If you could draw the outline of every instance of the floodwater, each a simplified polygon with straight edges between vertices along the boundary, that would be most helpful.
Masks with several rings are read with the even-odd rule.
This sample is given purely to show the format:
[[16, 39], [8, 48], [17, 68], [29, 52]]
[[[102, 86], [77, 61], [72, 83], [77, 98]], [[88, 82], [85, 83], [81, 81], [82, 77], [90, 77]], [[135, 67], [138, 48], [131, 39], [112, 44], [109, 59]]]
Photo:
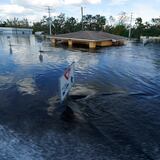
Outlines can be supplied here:
[[[11, 36], [10, 39], [1, 34], [0, 39], [0, 159], [5, 160], [33, 160], [49, 160], [53, 159], [58, 160], [76, 160], [96, 160], [159, 160], [160, 158], [160, 44], [149, 44], [144, 47], [141, 43], [131, 42], [123, 46], [118, 47], [100, 48], [93, 52], [86, 49], [78, 48], [73, 49], [56, 47], [52, 47], [49, 41], [43, 38], [30, 37], [24, 36], [23, 37]], [[59, 78], [67, 66], [75, 61], [75, 73], [76, 83], [71, 92], [71, 96], [68, 101], [68, 105], [75, 111], [75, 119], [69, 122], [61, 120], [59, 112], [54, 112], [55, 106], [59, 92]], [[74, 95], [90, 95], [85, 98], [75, 100]], [[9, 46], [9, 40], [11, 43], [11, 49]], [[40, 54], [39, 50], [43, 51]]]

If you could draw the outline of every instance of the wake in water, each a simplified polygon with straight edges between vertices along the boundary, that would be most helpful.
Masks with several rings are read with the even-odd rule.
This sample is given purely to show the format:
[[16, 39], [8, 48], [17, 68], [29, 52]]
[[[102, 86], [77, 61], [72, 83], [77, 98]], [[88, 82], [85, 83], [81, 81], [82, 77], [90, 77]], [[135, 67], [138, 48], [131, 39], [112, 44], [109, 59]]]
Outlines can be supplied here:
[[98, 132], [100, 132], [102, 136], [104, 136], [112, 151], [117, 155], [117, 159], [142, 159], [146, 160], [147, 159], [151, 159], [158, 160], [160, 157], [160, 149], [159, 151], [160, 139], [159, 135], [160, 133], [160, 120], [159, 116], [160, 112], [159, 106], [160, 102], [160, 96], [151, 96], [146, 94], [142, 92], [125, 94], [123, 93], [105, 93], [91, 96], [91, 97], [83, 99], [76, 101], [76, 105], [71, 104], [73, 110], [78, 104], [78, 108], [82, 111], [83, 116], [87, 119], [89, 123], [96, 128]]

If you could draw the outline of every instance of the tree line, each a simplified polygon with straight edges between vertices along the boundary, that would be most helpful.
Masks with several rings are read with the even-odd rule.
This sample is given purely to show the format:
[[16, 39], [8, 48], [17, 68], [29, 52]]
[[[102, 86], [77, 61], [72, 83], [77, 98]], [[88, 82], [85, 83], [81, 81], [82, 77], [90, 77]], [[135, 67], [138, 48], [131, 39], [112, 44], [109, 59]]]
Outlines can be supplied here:
[[24, 19], [20, 20], [17, 18], [12, 19], [14, 20], [8, 20], [10, 19], [4, 20], [5, 21], [0, 20], [0, 27], [14, 27], [21, 28], [23, 27], [28, 28], [32, 28], [33, 32], [42, 31], [47, 34], [48, 34], [49, 30], [48, 27], [50, 20], [52, 24], [52, 33], [55, 34], [60, 34], [65, 33], [74, 32], [82, 30], [82, 26], [83, 26], [83, 30], [98, 31], [102, 31], [127, 37], [128, 37], [130, 27], [132, 28], [131, 37], [134, 38], [140, 38], [140, 36], [160, 36], [160, 18], [154, 18], [149, 22], [143, 22], [141, 17], [139, 17], [135, 19], [135, 23], [131, 26], [130, 22], [130, 18], [125, 12], [121, 12], [118, 17], [118, 19], [117, 19], [112, 16], [111, 15], [108, 19], [104, 16], [98, 15], [92, 16], [94, 15], [84, 15], [81, 21], [79, 22], [77, 18], [71, 17], [67, 17], [62, 13], [53, 19], [52, 18], [50, 19], [45, 16], [38, 22], [34, 22], [31, 26], [29, 23], [27, 19]]
[[18, 18], [14, 18], [12, 19], [0, 20], [0, 27], [10, 27], [21, 28], [25, 27], [26, 28], [32, 28], [29, 24], [29, 23], [28, 19], [24, 18], [25, 19], [19, 20]]

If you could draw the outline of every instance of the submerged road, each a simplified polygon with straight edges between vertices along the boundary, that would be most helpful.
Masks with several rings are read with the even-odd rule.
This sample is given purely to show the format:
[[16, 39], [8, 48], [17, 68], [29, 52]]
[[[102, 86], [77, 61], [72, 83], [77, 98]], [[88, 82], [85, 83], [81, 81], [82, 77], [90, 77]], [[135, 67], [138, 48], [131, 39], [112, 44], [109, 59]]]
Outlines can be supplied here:
[[[75, 48], [69, 49], [52, 47], [49, 41], [45, 39], [32, 36], [28, 37], [11, 37], [12, 49], [12, 53], [10, 53], [7, 37], [1, 35], [0, 38], [0, 159], [27, 160], [48, 160], [52, 159], [59, 160], [63, 159], [68, 160], [72, 159], [107, 160], [160, 160], [160, 108], [160, 48], [159, 44], [149, 44], [145, 47], [140, 43], [128, 43], [127, 45], [119, 47], [113, 47], [97, 49], [94, 53], [82, 48]], [[66, 67], [74, 61], [76, 62], [75, 70], [76, 84], [70, 93], [70, 98], [67, 104], [74, 110], [75, 116], [75, 120], [68, 122], [64, 121], [60, 118], [59, 113], [54, 111], [58, 93], [58, 80]], [[78, 94], [80, 99], [76, 99]], [[40, 53], [39, 50], [45, 51]], [[82, 95], [90, 95], [86, 97]]]

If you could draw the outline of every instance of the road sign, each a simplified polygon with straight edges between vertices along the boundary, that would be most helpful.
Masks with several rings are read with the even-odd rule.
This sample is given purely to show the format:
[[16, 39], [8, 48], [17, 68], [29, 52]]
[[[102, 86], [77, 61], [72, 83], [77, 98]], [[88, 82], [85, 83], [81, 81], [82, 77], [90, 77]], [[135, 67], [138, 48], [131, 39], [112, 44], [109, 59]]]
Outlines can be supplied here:
[[64, 73], [60, 78], [60, 94], [61, 102], [63, 102], [70, 90], [74, 84], [75, 79], [74, 74], [74, 63], [75, 65], [74, 61], [64, 72]]

